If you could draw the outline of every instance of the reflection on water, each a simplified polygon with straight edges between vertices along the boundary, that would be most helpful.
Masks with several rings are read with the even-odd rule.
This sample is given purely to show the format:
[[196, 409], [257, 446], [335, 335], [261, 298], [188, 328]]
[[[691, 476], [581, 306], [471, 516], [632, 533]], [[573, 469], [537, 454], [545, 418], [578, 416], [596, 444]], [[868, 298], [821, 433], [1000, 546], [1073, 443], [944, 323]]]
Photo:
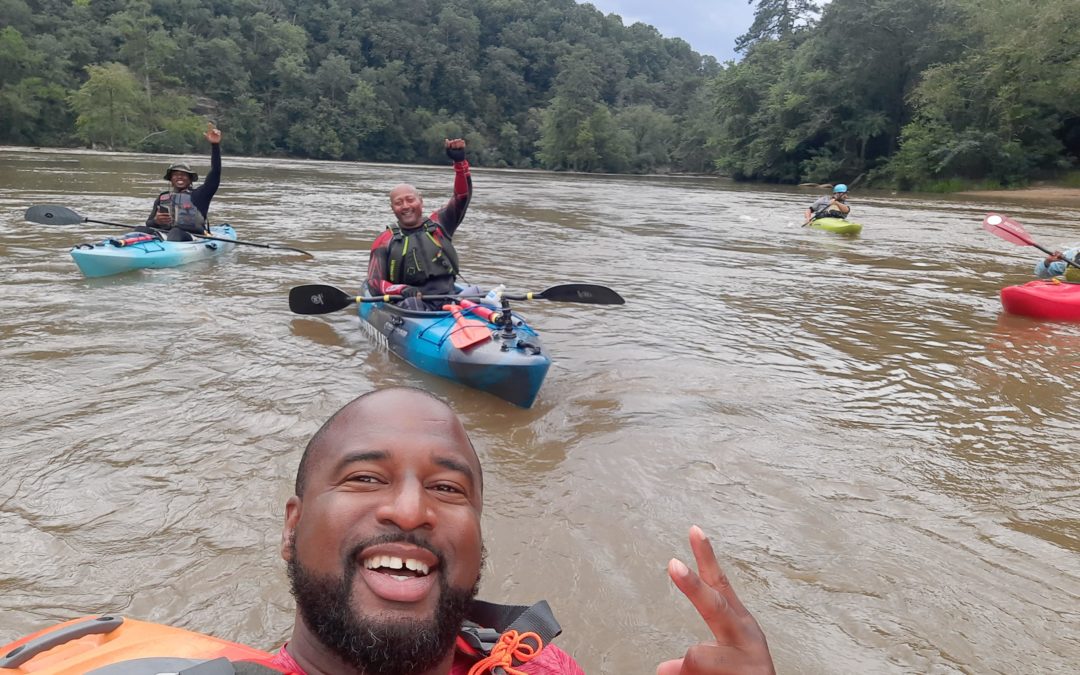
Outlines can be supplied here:
[[567, 631], [559, 640], [591, 673], [644, 673], [707, 633], [665, 576], [666, 560], [689, 555], [684, 534], [691, 523], [701, 524], [767, 632], [781, 672], [1068, 672], [1080, 658], [1075, 612], [1080, 591], [1080, 494], [1075, 436], [1080, 324], [1043, 323], [1001, 315], [997, 291], [1028, 278], [1035, 251], [1011, 247], [978, 228], [987, 210], [1011, 212], [1046, 245], [1073, 240], [1080, 211], [861, 191], [850, 200], [864, 233], [851, 239], [798, 227], [815, 191], [738, 185], [714, 179], [571, 176], [477, 169], [475, 201], [457, 238], [468, 282], [534, 291], [573, 280], [607, 284], [628, 299], [620, 308], [533, 302], [516, 306], [541, 333], [555, 360], [535, 407], [527, 411], [409, 368], [363, 336], [353, 307], [324, 317], [297, 317], [286, 310], [290, 286], [324, 282], [357, 292], [370, 244], [391, 217], [384, 195], [403, 179], [419, 185], [432, 209], [450, 194], [450, 168], [229, 158], [211, 218], [234, 223], [242, 240], [279, 243], [314, 251], [316, 260], [248, 247], [196, 265], [92, 280], [80, 278], [66, 251], [71, 245], [118, 232], [98, 225], [47, 227], [21, 221], [31, 203], [62, 203], [94, 219], [133, 223], [145, 219], [167, 157], [7, 149], [0, 158], [3, 274], [0, 298], [0, 413], [4, 420], [0, 543], [8, 553], [0, 580], [0, 642], [60, 618], [112, 610], [271, 648], [289, 633], [292, 608], [277, 550], [282, 509], [303, 443], [327, 416], [358, 393], [395, 384], [423, 387], [450, 399], [472, 432], [488, 473], [485, 524], [490, 555], [482, 595], [516, 603], [547, 597]]

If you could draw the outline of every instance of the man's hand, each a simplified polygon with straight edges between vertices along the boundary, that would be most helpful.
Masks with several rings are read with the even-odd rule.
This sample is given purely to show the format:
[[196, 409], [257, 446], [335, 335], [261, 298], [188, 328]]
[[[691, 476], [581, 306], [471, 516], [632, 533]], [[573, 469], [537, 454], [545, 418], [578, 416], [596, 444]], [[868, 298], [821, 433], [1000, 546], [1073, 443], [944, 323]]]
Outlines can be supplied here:
[[1063, 253], [1060, 251], [1054, 251], [1050, 256], [1046, 258], [1044, 262], [1045, 266], [1049, 267], [1053, 262], [1061, 261], [1065, 259]]
[[209, 142], [214, 145], [220, 144], [222, 136], [222, 134], [220, 130], [216, 128], [212, 121], [207, 124], [207, 130], [204, 135]]
[[172, 226], [172, 219], [170, 213], [161, 211], [158, 211], [155, 216], [154, 222], [158, 225], [167, 226]]
[[446, 153], [449, 158], [456, 163], [465, 160], [465, 148], [466, 146], [465, 139], [445, 139], [444, 142]]
[[656, 670], [657, 675], [774, 675], [775, 671], [765, 636], [754, 618], [741, 602], [717, 562], [711, 545], [700, 528], [695, 526], [690, 529], [689, 537], [699, 573], [695, 573], [679, 560], [673, 558], [668, 565], [669, 575], [677, 587], [686, 595], [708, 626], [714, 637], [712, 641], [691, 646], [682, 658], [661, 663]]

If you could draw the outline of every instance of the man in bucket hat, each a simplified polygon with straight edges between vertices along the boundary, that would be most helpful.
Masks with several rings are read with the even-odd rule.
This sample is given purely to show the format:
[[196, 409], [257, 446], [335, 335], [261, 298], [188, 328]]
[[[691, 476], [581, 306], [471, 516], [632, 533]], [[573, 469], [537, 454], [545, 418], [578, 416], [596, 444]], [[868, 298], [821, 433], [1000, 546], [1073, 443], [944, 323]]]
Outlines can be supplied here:
[[147, 228], [168, 229], [168, 241], [189, 241], [193, 239], [191, 233], [208, 234], [208, 211], [210, 203], [220, 184], [221, 158], [220, 150], [221, 132], [210, 122], [207, 127], [206, 138], [212, 144], [211, 169], [203, 184], [196, 189], [191, 186], [199, 177], [186, 162], [174, 162], [167, 169], [163, 178], [171, 183], [171, 189], [160, 193], [146, 222]]

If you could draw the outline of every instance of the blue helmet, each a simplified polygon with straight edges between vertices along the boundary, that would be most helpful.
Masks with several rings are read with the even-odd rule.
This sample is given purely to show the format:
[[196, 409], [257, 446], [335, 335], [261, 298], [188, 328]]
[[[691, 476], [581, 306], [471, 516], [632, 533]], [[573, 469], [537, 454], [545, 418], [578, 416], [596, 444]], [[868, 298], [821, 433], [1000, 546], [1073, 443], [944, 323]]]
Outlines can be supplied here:
[[833, 193], [845, 193], [849, 190], [846, 184], [837, 184], [833, 189]]

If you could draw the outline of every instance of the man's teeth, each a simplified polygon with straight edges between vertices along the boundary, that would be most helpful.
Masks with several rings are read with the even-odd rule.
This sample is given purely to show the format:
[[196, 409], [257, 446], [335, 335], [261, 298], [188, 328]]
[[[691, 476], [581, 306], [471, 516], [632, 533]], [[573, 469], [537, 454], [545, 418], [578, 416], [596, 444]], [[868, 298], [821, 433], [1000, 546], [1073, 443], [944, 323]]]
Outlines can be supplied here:
[[398, 557], [384, 555], [382, 556], [374, 556], [364, 560], [364, 566], [368, 569], [376, 569], [380, 568], [395, 569], [400, 569], [404, 568], [416, 572], [420, 575], [427, 575], [429, 572], [429, 566], [417, 560], [407, 558], [403, 559]]

